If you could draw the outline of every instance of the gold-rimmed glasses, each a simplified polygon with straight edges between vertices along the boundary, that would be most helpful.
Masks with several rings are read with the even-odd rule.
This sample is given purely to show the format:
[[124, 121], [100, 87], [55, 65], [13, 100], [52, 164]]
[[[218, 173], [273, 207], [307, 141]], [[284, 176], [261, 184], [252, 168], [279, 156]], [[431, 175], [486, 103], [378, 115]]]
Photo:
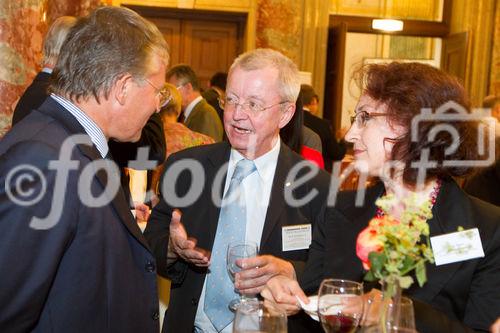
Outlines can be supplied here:
[[145, 78], [144, 80], [149, 84], [156, 90], [157, 94], [159, 97], [159, 101], [160, 109], [167, 105], [170, 101], [172, 97], [168, 89], [164, 87], [164, 88], [161, 89], [157, 87], [149, 80]]
[[358, 128], [363, 128], [370, 119], [374, 117], [382, 116], [386, 116], [389, 114], [387, 113], [374, 113], [376, 112], [369, 113], [365, 111], [358, 111], [354, 115], [350, 117], [351, 123], [351, 125], [356, 124]]
[[290, 102], [284, 101], [267, 106], [263, 106], [259, 103], [255, 101], [247, 101], [243, 103], [239, 103], [238, 98], [230, 96], [226, 96], [225, 98], [218, 98], [219, 105], [221, 109], [230, 108], [235, 108], [239, 105], [245, 113], [251, 112], [253, 114], [257, 114], [278, 105], [282, 105]]

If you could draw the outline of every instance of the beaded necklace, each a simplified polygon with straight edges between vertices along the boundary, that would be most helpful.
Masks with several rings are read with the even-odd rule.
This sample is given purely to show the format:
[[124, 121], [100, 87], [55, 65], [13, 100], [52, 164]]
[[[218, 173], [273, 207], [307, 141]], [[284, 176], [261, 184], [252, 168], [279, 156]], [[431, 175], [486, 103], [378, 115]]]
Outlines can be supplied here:
[[[442, 185], [442, 180], [439, 178], [437, 178], [436, 183], [433, 188], [433, 189], [430, 194], [429, 199], [429, 208], [432, 209], [434, 205], [435, 204]], [[378, 206], [376, 212], [375, 217], [377, 218], [381, 218], [385, 215], [383, 210], [379, 207]]]

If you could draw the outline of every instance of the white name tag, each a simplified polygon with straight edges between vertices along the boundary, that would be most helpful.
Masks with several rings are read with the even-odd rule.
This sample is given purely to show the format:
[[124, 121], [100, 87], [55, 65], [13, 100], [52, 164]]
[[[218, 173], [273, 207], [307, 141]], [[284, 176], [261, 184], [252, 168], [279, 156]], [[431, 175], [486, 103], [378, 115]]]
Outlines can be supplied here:
[[435, 261], [437, 266], [471, 259], [475, 258], [484, 257], [484, 253], [478, 228], [436, 236], [430, 238]]
[[282, 227], [282, 251], [288, 251], [297, 250], [308, 249], [311, 243], [312, 237], [312, 233], [311, 224], [304, 224], [300, 225], [287, 226]]

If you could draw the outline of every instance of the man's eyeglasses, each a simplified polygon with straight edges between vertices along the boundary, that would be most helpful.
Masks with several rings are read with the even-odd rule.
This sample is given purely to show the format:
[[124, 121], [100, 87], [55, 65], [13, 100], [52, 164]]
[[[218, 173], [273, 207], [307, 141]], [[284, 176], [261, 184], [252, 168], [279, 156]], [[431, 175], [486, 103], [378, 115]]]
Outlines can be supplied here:
[[231, 108], [235, 108], [238, 106], [240, 106], [244, 112], [248, 113], [249, 112], [256, 114], [260, 113], [266, 110], [278, 105], [282, 105], [290, 102], [284, 101], [268, 106], [264, 106], [259, 103], [255, 101], [248, 101], [244, 103], [239, 103], [239, 101], [236, 97], [227, 96], [224, 98], [218, 98], [219, 105], [222, 109]]
[[157, 95], [159, 96], [159, 102], [160, 108], [162, 108], [167, 105], [170, 101], [172, 97], [169, 90], [166, 88], [161, 88], [163, 89], [158, 88], [149, 80], [145, 78], [144, 80], [148, 83], [157, 91]]
[[186, 86], [188, 82], [184, 83], [182, 83], [176, 86], [176, 89], [179, 90], [185, 86]]
[[351, 125], [355, 124], [359, 128], [364, 128], [366, 124], [371, 118], [381, 116], [385, 116], [389, 114], [387, 113], [369, 113], [365, 111], [360, 111], [355, 113], [355, 115], [350, 117], [351, 123]]

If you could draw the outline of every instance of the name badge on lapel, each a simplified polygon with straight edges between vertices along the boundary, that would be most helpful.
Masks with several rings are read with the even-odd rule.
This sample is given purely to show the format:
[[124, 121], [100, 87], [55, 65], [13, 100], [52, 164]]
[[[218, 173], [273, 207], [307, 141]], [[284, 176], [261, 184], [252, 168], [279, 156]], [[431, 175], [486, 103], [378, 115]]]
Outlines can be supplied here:
[[282, 227], [282, 251], [287, 251], [308, 249], [311, 243], [312, 239], [312, 233], [311, 224], [303, 224], [299, 225], [286, 226]]
[[484, 257], [484, 253], [478, 228], [467, 230], [436, 236], [430, 238], [436, 266], [482, 257]]

